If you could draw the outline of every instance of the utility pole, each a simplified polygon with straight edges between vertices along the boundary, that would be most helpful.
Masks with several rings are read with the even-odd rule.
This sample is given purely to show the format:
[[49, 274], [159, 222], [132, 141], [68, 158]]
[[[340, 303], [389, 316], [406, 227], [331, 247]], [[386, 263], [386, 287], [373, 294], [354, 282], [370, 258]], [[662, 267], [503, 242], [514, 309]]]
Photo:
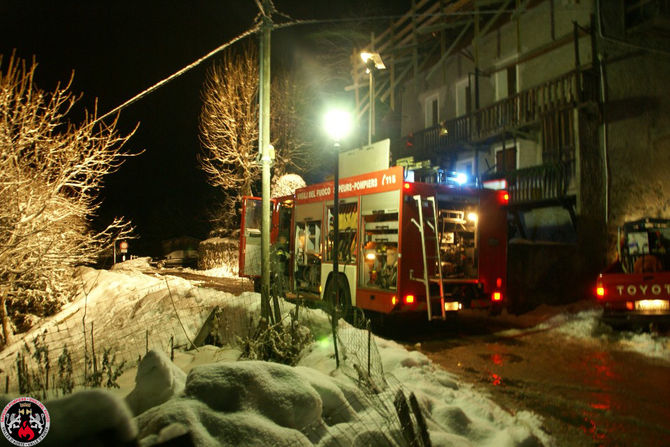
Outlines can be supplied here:
[[272, 3], [268, 0], [262, 0], [262, 20], [260, 40], [259, 95], [259, 149], [262, 171], [262, 210], [261, 233], [261, 315], [271, 320], [270, 301], [270, 231], [271, 225], [270, 202], [270, 169], [273, 157], [270, 144], [270, 35], [272, 27]]

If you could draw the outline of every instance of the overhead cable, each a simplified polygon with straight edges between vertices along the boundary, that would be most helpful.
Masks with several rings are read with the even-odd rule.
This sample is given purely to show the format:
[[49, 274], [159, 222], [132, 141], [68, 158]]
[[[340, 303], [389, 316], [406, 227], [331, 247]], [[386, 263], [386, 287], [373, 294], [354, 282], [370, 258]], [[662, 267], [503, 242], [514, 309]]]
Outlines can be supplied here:
[[255, 26], [240, 34], [231, 40], [221, 45], [200, 58], [164, 79], [158, 82], [105, 114], [93, 121], [91, 124], [94, 124], [102, 120], [119, 112], [130, 105], [176, 78], [199, 65], [230, 46], [235, 43], [255, 33], [259, 30], [259, 26], [255, 24]]

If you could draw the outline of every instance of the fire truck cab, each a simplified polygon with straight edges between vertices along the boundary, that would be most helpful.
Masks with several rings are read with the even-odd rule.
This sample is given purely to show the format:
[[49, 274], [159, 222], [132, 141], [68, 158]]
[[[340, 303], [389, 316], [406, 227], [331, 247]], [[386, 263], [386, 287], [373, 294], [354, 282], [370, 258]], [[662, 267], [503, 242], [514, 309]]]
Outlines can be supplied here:
[[[500, 309], [506, 297], [507, 216], [505, 206], [508, 200], [507, 192], [442, 184], [404, 181], [403, 167], [396, 166], [339, 180], [338, 247], [333, 247], [333, 181], [299, 188], [293, 196], [273, 200], [272, 244], [287, 252], [283, 273], [287, 282], [289, 299], [323, 300], [335, 295], [333, 287], [339, 287], [338, 296], [342, 307], [353, 307], [381, 313], [424, 312], [428, 319], [442, 318], [463, 308], [480, 307]], [[260, 199], [249, 197], [244, 199], [240, 250], [240, 276], [260, 276]], [[333, 272], [333, 256], [338, 256], [338, 273]]]

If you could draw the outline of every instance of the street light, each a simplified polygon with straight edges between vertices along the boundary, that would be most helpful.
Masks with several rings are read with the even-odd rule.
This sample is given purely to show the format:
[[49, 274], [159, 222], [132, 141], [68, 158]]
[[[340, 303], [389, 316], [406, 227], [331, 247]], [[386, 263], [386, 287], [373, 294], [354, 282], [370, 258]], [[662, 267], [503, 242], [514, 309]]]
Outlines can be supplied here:
[[335, 281], [335, 292], [336, 290], [335, 304], [339, 304], [339, 290], [337, 278], [338, 266], [339, 230], [339, 154], [340, 142], [350, 133], [352, 126], [352, 121], [351, 114], [343, 110], [330, 110], [324, 117], [324, 128], [333, 141], [333, 145], [335, 152], [334, 183], [333, 200], [334, 198], [333, 211], [333, 248], [332, 252], [333, 256], [333, 272], [331, 281]]
[[375, 132], [375, 119], [374, 121], [375, 109], [374, 101], [375, 99], [373, 70], [382, 70], [386, 69], [379, 53], [364, 51], [360, 53], [360, 55], [366, 67], [366, 71], [369, 75], [369, 115], [368, 138], [368, 145], [370, 145], [372, 136]]
[[336, 109], [330, 111], [325, 114], [323, 124], [325, 130], [332, 140], [335, 153], [333, 204], [333, 247], [332, 251], [333, 261], [333, 266], [331, 280], [331, 284], [334, 284], [335, 292], [335, 296], [333, 301], [332, 326], [336, 366], [339, 367], [339, 357], [337, 345], [337, 322], [338, 318], [336, 308], [339, 303], [338, 261], [339, 235], [339, 154], [340, 142], [350, 133], [352, 126], [352, 121], [351, 114], [345, 111]]

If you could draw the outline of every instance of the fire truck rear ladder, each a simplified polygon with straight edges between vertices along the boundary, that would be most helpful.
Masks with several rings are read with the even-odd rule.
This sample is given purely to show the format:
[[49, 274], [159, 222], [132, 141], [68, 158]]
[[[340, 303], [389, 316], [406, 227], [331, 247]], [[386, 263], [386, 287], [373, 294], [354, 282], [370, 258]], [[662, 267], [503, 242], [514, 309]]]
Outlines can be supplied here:
[[[429, 261], [437, 262], [438, 280], [440, 297], [441, 317], [434, 317], [437, 318], [445, 319], [444, 291], [438, 235], [436, 221], [437, 211], [436, 200], [434, 196], [427, 197], [424, 199], [432, 204], [432, 216], [423, 216], [423, 198], [419, 195], [412, 196], [417, 201], [419, 222], [412, 218], [412, 222], [417, 226], [421, 236], [421, 241], [423, 265], [423, 278], [417, 278], [412, 275], [412, 279], [423, 282], [425, 287], [427, 307], [428, 321], [433, 319], [430, 295]], [[435, 256], [427, 256], [426, 247], [426, 240], [434, 240]], [[426, 226], [431, 230], [432, 235], [426, 235]]]

